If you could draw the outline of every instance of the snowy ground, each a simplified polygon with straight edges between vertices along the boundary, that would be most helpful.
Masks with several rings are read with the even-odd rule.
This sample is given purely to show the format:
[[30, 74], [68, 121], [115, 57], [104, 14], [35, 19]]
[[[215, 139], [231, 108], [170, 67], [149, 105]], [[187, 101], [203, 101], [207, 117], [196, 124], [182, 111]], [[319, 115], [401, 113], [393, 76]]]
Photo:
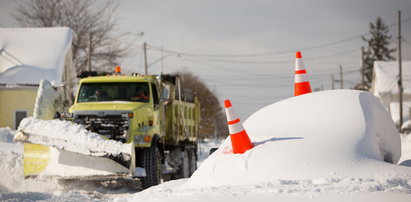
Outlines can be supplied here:
[[[78, 181], [70, 181], [64, 182], [58, 181], [44, 180], [24, 179], [23, 172], [23, 164], [22, 160], [23, 148], [23, 144], [19, 143], [13, 142], [13, 137], [16, 132], [7, 128], [0, 128], [0, 158], [2, 161], [0, 168], [0, 173], [8, 173], [0, 178], [0, 201], [30, 201], [34, 200], [49, 201], [103, 201], [112, 200], [117, 197], [130, 195], [141, 191], [140, 183], [127, 179], [121, 179], [120, 182]], [[198, 157], [198, 167], [208, 156], [210, 148], [218, 147], [222, 141], [213, 141], [201, 142], [199, 146]]]
[[[341, 91], [328, 91], [291, 98], [268, 106], [256, 112], [245, 121], [244, 125], [255, 147], [243, 154], [231, 154], [229, 137], [221, 144], [213, 141], [200, 144], [199, 159], [204, 161], [191, 178], [167, 182], [143, 191], [138, 188], [120, 189], [118, 184], [106, 184], [104, 189], [100, 185], [79, 183], [59, 184], [49, 181], [41, 182], [33, 180], [23, 180], [21, 159], [22, 144], [10, 143], [12, 130], [0, 129], [0, 156], [2, 160], [0, 172], [7, 173], [0, 180], [0, 200], [84, 201], [110, 201], [276, 201], [363, 201], [367, 200], [380, 201], [411, 201], [411, 136], [403, 134], [399, 136], [388, 114], [374, 97], [369, 94], [356, 91], [343, 90]], [[209, 148], [221, 145], [214, 154], [207, 158]], [[394, 165], [383, 160], [394, 161]], [[128, 182], [121, 182], [122, 186]]]

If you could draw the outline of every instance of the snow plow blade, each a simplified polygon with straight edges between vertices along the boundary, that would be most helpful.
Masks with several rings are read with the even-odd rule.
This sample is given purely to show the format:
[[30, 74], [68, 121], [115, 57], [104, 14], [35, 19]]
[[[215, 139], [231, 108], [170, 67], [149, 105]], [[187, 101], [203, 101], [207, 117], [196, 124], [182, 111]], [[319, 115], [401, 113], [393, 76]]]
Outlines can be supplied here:
[[25, 143], [24, 146], [23, 168], [23, 172], [25, 176], [32, 176], [40, 173], [44, 171], [46, 168], [49, 162], [50, 154], [50, 147], [42, 145], [33, 144]]
[[23, 119], [13, 140], [25, 143], [24, 150], [24, 172], [25, 176], [41, 175], [67, 177], [97, 176], [118, 175], [127, 175], [131, 174], [135, 167], [134, 144], [124, 144], [117, 141], [104, 139], [100, 135], [88, 131], [82, 126], [67, 121], [53, 120], [42, 120], [31, 118]]

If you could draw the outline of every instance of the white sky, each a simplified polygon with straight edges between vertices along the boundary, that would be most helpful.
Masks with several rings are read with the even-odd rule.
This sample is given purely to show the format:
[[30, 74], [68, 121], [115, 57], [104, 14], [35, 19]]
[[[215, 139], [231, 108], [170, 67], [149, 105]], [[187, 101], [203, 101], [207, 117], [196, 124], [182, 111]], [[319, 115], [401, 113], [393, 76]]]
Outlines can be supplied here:
[[[164, 66], [164, 73], [170, 73], [179, 70], [187, 70], [197, 75], [215, 91], [221, 103], [225, 99], [230, 98], [238, 113], [243, 120], [260, 108], [277, 101], [293, 96], [294, 68], [295, 50], [300, 49], [311, 81], [312, 88], [331, 89], [331, 73], [337, 80], [339, 76], [339, 66], [342, 65], [344, 70], [344, 88], [350, 88], [360, 81], [360, 48], [366, 45], [359, 36], [368, 32], [370, 22], [374, 22], [379, 15], [388, 26], [397, 23], [397, 11], [402, 10], [402, 20], [409, 20], [402, 24], [402, 36], [407, 40], [402, 42], [403, 59], [411, 61], [411, 0], [343, 0], [281, 1], [259, 0], [255, 1], [235, 0], [220, 1], [216, 0], [199, 1], [187, 0], [166, 1], [150, 0], [120, 0], [117, 15], [119, 32], [146, 33], [141, 37], [130, 35], [122, 41], [127, 44], [135, 40], [132, 56], [121, 61], [122, 67], [134, 72], [143, 72], [143, 58], [141, 46], [144, 41], [149, 44], [148, 56], [149, 64], [161, 57], [161, 52], [156, 47], [183, 53], [223, 55], [219, 57], [194, 56], [171, 54], [165, 50], [163, 64], [158, 62], [149, 67], [149, 74], [159, 74]], [[12, 0], [0, 0], [0, 26], [4, 27], [17, 26], [11, 15], [15, 5]], [[246, 55], [283, 52], [284, 53], [255, 57], [238, 57], [238, 55]], [[394, 36], [392, 41], [396, 44], [397, 26], [390, 26], [390, 34]], [[340, 40], [344, 42], [323, 46]], [[339, 89], [340, 83], [334, 85]], [[305, 49], [319, 46], [318, 48]]]

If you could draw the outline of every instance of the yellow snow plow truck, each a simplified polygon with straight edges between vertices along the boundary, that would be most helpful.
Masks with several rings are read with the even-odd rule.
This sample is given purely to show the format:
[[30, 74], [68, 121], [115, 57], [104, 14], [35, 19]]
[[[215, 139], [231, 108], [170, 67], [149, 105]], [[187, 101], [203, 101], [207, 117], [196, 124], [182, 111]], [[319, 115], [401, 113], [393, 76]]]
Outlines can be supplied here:
[[[118, 74], [104, 76], [90, 76], [81, 79], [76, 97], [73, 105], [69, 108], [68, 113], [62, 113], [65, 120], [44, 120], [26, 119], [21, 122], [17, 139], [26, 143], [24, 157], [24, 172], [27, 176], [34, 175], [54, 175], [64, 178], [90, 176], [98, 177], [117, 176], [126, 176], [141, 179], [143, 189], [158, 184], [165, 180], [190, 177], [196, 169], [197, 151], [197, 141], [200, 118], [200, 104], [196, 96], [191, 92], [181, 87], [178, 76], [172, 75], [165, 75], [155, 76], [149, 75], [143, 76], [136, 74], [129, 76]], [[62, 134], [46, 134], [48, 128], [61, 128]], [[48, 165], [37, 166], [44, 163]]]

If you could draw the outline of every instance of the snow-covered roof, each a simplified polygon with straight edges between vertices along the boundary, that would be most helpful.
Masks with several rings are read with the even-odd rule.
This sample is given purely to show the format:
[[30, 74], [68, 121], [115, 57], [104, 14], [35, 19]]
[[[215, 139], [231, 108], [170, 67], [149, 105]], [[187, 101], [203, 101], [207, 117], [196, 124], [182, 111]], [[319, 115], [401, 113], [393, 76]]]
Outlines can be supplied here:
[[[398, 76], [399, 74], [398, 61], [374, 61], [374, 74], [373, 89], [372, 91], [374, 96], [380, 97], [380, 95], [387, 94], [391, 94], [393, 95], [398, 94], [399, 90], [398, 89]], [[402, 71], [404, 94], [411, 94], [411, 61], [402, 61]]]
[[[74, 31], [67, 27], [55, 27], [53, 28], [0, 28], [0, 84], [38, 84], [43, 79], [51, 81], [55, 85], [62, 83], [63, 76], [67, 53], [71, 55], [71, 44]], [[72, 64], [68, 65], [73, 69]]]

